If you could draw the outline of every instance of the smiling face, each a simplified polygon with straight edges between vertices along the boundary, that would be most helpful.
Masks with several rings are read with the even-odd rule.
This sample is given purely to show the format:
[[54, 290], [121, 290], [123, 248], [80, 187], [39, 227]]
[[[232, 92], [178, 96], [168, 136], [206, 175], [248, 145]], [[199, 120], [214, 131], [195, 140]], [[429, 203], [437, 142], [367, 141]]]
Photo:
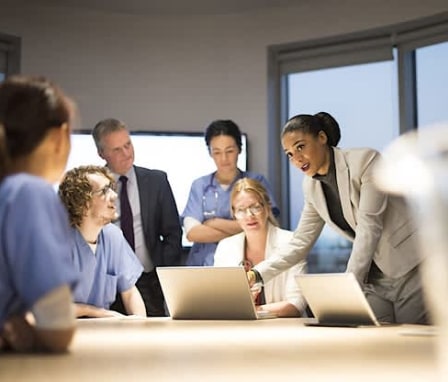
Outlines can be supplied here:
[[321, 131], [317, 136], [308, 133], [304, 133], [300, 130], [295, 130], [285, 133], [282, 137], [282, 145], [285, 153], [293, 165], [305, 173], [306, 175], [311, 177], [317, 174], [324, 175], [328, 172], [330, 159], [329, 150], [327, 143], [327, 137], [325, 133]]
[[101, 140], [101, 150], [98, 152], [101, 158], [105, 160], [110, 170], [119, 175], [125, 175], [131, 168], [134, 162], [134, 150], [129, 133], [126, 129], [121, 129], [104, 135]]
[[233, 198], [232, 208], [235, 218], [243, 230], [247, 233], [250, 231], [266, 230], [269, 213], [269, 206], [263, 204], [259, 199], [255, 193], [242, 190]]
[[90, 202], [89, 207], [86, 213], [86, 218], [101, 226], [105, 225], [118, 218], [118, 216], [115, 205], [117, 194], [113, 189], [113, 185], [109, 179], [103, 175], [98, 173], [91, 174], [88, 174], [87, 177], [92, 187], [92, 198]]

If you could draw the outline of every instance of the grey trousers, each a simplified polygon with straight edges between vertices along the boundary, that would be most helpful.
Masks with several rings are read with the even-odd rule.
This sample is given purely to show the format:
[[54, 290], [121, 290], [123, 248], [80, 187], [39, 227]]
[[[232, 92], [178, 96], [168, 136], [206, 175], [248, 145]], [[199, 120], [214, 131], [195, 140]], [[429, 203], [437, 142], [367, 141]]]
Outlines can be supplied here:
[[420, 274], [418, 266], [400, 278], [393, 278], [386, 276], [373, 262], [368, 277], [368, 283], [363, 286], [364, 293], [376, 316], [380, 322], [418, 324], [430, 324], [430, 319], [428, 310], [425, 305]]

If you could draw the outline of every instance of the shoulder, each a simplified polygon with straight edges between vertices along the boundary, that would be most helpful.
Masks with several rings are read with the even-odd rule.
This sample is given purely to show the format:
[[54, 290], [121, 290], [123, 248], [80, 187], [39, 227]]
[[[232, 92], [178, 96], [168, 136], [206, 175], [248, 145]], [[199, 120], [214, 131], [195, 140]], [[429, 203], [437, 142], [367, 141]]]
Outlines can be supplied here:
[[103, 232], [107, 234], [114, 235], [122, 232], [120, 228], [118, 228], [115, 224], [111, 223], [108, 223], [102, 228]]
[[193, 186], [198, 187], [202, 187], [202, 186], [211, 184], [214, 173], [211, 173], [204, 175], [193, 180], [192, 185]]
[[42, 208], [48, 210], [49, 205], [60, 202], [56, 192], [52, 185], [38, 177], [27, 174], [17, 174], [6, 177], [2, 182], [0, 188], [0, 200], [6, 204], [13, 204], [17, 202], [21, 207], [32, 206], [33, 210], [38, 210]]
[[125, 240], [121, 229], [114, 224], [112, 223], [107, 223], [102, 229], [102, 234], [106, 241], [121, 242], [119, 241]]
[[381, 155], [377, 150], [370, 148], [360, 148], [344, 149], [334, 148], [335, 157], [335, 161], [337, 164], [342, 160], [349, 164], [353, 164], [366, 165], [370, 163], [374, 162], [380, 159]]
[[137, 177], [143, 177], [158, 178], [162, 179], [162, 178], [166, 179], [167, 177], [167, 173], [161, 170], [144, 168], [145, 167], [134, 166], [135, 172]]
[[51, 185], [44, 180], [38, 177], [27, 174], [17, 174], [6, 177], [1, 184], [1, 189], [2, 193], [13, 194], [23, 191], [31, 190], [35, 192], [46, 193], [51, 192], [49, 193], [55, 194], [54, 190]]
[[107, 248], [111, 248], [115, 249], [114, 253], [117, 252], [121, 253], [123, 249], [123, 245], [127, 244], [126, 240], [121, 229], [112, 223], [108, 223], [102, 228], [101, 233], [103, 243]]

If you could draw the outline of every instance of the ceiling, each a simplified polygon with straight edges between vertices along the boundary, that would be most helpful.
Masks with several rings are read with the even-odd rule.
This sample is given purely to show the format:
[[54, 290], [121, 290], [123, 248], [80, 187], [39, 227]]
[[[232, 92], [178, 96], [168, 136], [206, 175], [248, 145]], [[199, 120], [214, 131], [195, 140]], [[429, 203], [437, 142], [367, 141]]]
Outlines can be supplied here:
[[[35, 4], [65, 6], [79, 8], [113, 12], [136, 14], [159, 15], [172, 15], [217, 14], [236, 13], [248, 11], [260, 10], [268, 8], [282, 7], [310, 2], [314, 0], [31, 0]], [[30, 0], [20, 0], [18, 2], [29, 2]]]

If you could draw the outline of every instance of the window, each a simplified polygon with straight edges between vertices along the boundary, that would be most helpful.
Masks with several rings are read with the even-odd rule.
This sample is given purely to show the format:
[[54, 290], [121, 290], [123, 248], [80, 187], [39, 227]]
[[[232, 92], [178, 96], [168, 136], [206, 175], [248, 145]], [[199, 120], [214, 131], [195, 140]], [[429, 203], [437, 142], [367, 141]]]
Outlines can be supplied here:
[[[311, 114], [321, 111], [329, 111], [340, 123], [342, 131], [341, 147], [369, 146], [380, 150], [395, 137], [420, 125], [448, 120], [446, 108], [443, 104], [446, 99], [447, 86], [448, 12], [440, 15], [416, 21], [343, 36], [299, 43], [273, 46], [268, 49], [268, 95], [269, 141], [273, 143], [269, 150], [269, 178], [280, 198], [282, 214], [281, 226], [295, 229], [303, 203], [300, 173], [291, 167], [282, 153], [279, 132], [288, 118], [298, 113]], [[328, 248], [340, 245], [340, 239], [325, 231], [322, 238], [332, 243]], [[340, 271], [341, 265], [336, 262], [328, 269], [323, 265], [315, 271]]]
[[416, 66], [417, 72], [416, 76], [417, 84], [417, 99], [418, 121], [418, 127], [423, 128], [438, 123], [444, 122], [448, 123], [448, 110], [447, 106], [448, 92], [448, 42], [436, 44], [421, 48], [416, 50]]
[[4, 80], [8, 76], [12, 74], [16, 74], [20, 72], [20, 50], [21, 42], [20, 38], [13, 36], [0, 33], [0, 81]]

